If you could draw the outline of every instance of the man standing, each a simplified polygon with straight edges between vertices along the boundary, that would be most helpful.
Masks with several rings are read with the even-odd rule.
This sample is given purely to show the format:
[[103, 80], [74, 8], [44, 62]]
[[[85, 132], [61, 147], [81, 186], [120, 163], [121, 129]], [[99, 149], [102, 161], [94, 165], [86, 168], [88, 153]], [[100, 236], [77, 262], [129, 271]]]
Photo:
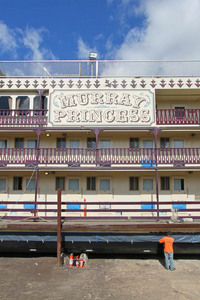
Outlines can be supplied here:
[[[175, 270], [174, 266], [173, 251], [173, 246], [174, 240], [171, 236], [171, 233], [169, 232], [168, 231], [167, 235], [159, 240], [159, 243], [164, 243], [164, 249], [165, 263], [165, 267], [168, 271], [169, 267], [171, 271]], [[169, 259], [170, 261], [170, 266], [169, 263]]]

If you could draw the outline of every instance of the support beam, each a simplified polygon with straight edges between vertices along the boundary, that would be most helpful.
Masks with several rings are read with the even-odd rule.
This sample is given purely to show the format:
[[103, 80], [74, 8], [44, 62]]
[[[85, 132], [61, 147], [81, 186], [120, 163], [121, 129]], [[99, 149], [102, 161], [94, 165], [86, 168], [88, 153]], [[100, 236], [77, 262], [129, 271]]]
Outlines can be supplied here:
[[61, 262], [61, 189], [58, 189], [57, 198], [57, 267], [60, 268]]

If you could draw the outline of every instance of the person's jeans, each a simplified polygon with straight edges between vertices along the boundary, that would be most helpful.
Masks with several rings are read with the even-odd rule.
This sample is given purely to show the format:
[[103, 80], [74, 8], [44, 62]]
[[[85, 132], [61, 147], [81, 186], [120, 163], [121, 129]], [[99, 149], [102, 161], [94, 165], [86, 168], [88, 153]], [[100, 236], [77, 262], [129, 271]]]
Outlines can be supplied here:
[[[174, 269], [174, 265], [173, 252], [172, 253], [164, 252], [165, 258], [165, 266], [168, 270], [169, 268], [169, 266], [172, 271]], [[169, 265], [169, 259], [170, 260], [170, 267]]]

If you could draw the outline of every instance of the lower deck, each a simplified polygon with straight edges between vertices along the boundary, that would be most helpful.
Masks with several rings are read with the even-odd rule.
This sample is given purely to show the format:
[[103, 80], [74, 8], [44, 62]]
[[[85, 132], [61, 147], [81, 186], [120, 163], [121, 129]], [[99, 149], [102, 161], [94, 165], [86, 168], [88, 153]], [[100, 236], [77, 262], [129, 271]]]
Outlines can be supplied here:
[[[73, 252], [74, 253], [127, 253], [131, 254], [138, 253], [144, 253], [155, 254], [161, 252], [163, 249], [161, 244], [159, 244], [159, 239], [165, 235], [167, 231], [171, 231], [175, 240], [174, 247], [175, 253], [183, 253], [188, 254], [193, 253], [200, 254], [200, 222], [193, 221], [171, 223], [165, 221], [137, 222], [129, 220], [104, 220], [100, 221], [94, 220], [86, 220], [82, 221], [72, 220], [62, 222], [61, 235], [61, 244], [62, 252], [67, 253]], [[0, 221], [0, 252], [24, 252], [47, 253], [56, 253], [57, 245], [57, 222], [51, 222], [40, 220], [36, 222], [30, 219], [26, 221]]]

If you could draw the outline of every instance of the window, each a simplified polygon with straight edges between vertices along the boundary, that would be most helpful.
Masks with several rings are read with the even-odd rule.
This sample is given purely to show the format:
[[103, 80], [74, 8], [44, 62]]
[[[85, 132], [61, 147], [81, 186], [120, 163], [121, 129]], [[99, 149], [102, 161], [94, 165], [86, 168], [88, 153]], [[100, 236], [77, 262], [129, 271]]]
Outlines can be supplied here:
[[6, 179], [4, 178], [0, 178], [0, 190], [6, 190]]
[[22, 177], [14, 177], [13, 180], [13, 190], [22, 190]]
[[56, 177], [56, 189], [57, 191], [60, 187], [61, 190], [65, 190], [65, 177]]
[[87, 138], [87, 148], [96, 148], [96, 138]]
[[0, 140], [0, 148], [7, 148], [7, 140]]
[[68, 184], [68, 190], [73, 191], [79, 191], [79, 179], [69, 179]]
[[100, 179], [100, 191], [110, 191], [111, 188], [110, 179]]
[[3, 110], [7, 110], [12, 109], [12, 98], [9, 96], [0, 96], [0, 109]]
[[137, 177], [130, 177], [130, 190], [137, 191], [139, 190], [139, 178]]
[[15, 138], [15, 148], [18, 148], [19, 149], [24, 147], [24, 139], [22, 138]]
[[76, 148], [80, 148], [80, 140], [69, 140], [69, 148], [74, 148], [72, 149]]
[[175, 117], [178, 118], [184, 118], [185, 114], [185, 107], [175, 107]]
[[130, 138], [130, 148], [139, 148], [139, 139], [137, 138]]
[[170, 190], [170, 178], [168, 177], [161, 177], [161, 190]]
[[153, 190], [153, 179], [143, 179], [143, 190], [148, 191], [149, 191]]
[[110, 140], [100, 140], [100, 148], [107, 149], [111, 147], [111, 143]]
[[165, 148], [169, 148], [169, 138], [165, 137], [167, 138], [160, 138], [160, 148], [164, 149]]
[[43, 109], [46, 110], [47, 108], [47, 98], [46, 96], [42, 96], [40, 101], [40, 96], [35, 96], [33, 100], [33, 109], [35, 110], [39, 110]]
[[35, 190], [35, 179], [31, 179], [30, 181], [30, 179], [26, 179], [26, 190], [31, 191]]
[[27, 148], [31, 148], [32, 149], [37, 148], [37, 140], [27, 140]]
[[184, 148], [184, 140], [174, 140], [173, 144], [174, 142], [174, 148]]
[[153, 140], [143, 140], [143, 148], [148, 149], [149, 148], [153, 148]]
[[57, 138], [57, 148], [61, 148], [59, 149], [63, 148], [61, 149], [66, 148], [66, 143], [65, 138]]
[[183, 191], [184, 189], [184, 179], [174, 179], [174, 190], [179, 191]]
[[28, 96], [18, 96], [16, 100], [16, 109], [23, 110], [29, 110], [29, 104], [30, 100]]
[[96, 178], [94, 177], [87, 177], [87, 190], [95, 191], [96, 189]]

